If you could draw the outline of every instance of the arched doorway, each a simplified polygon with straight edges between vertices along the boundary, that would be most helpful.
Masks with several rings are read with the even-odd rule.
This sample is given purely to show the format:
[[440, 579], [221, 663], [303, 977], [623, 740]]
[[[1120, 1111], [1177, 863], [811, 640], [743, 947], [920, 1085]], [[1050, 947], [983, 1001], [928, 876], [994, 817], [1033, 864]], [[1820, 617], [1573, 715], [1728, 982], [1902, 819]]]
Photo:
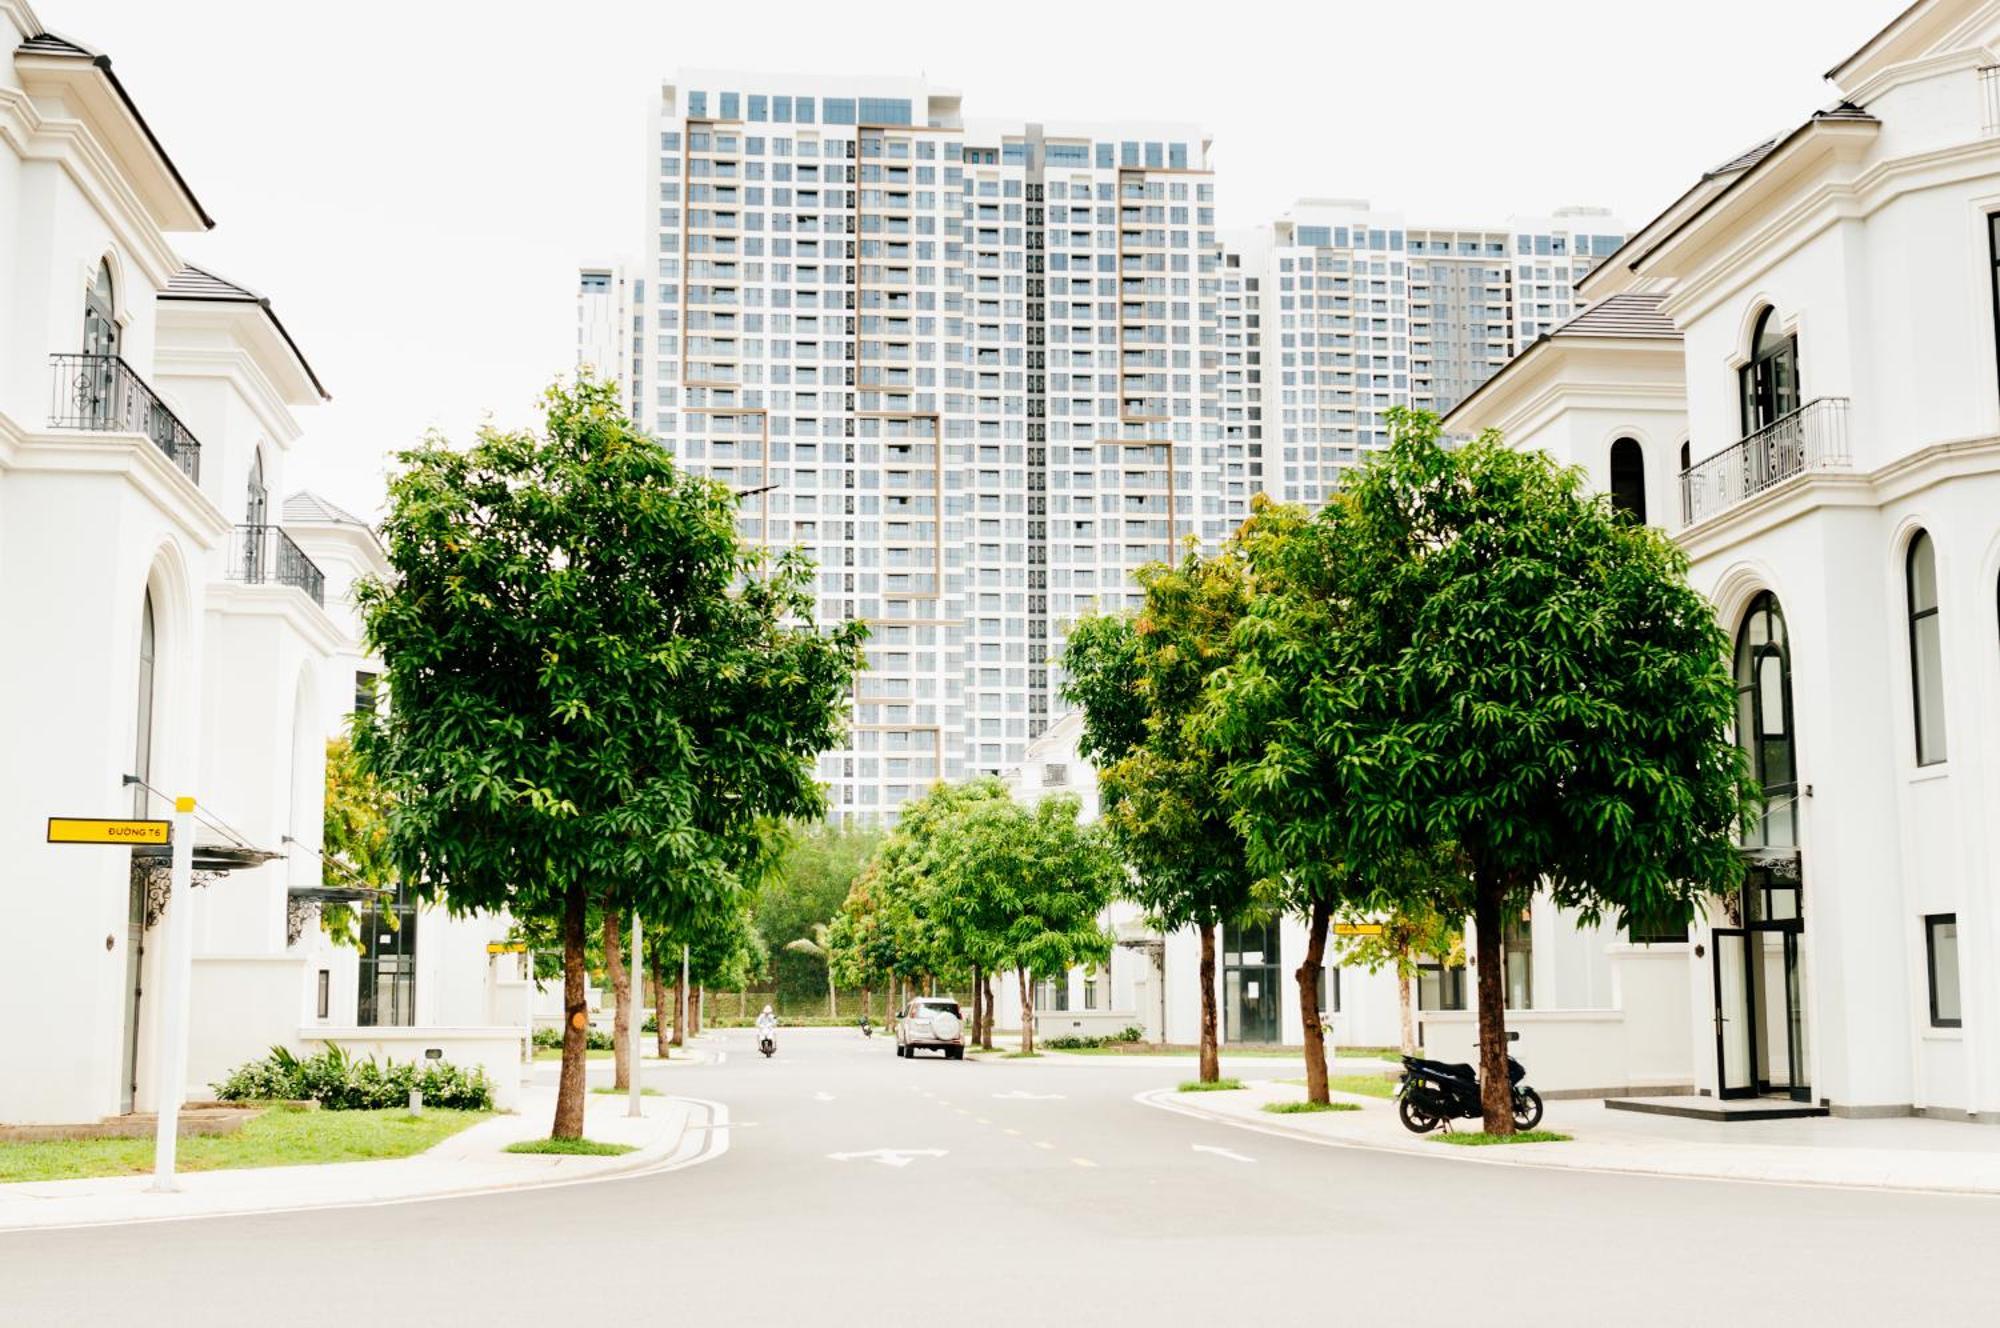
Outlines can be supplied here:
[[1630, 514], [1636, 522], [1644, 524], [1647, 519], [1645, 457], [1643, 449], [1635, 438], [1621, 436], [1612, 443], [1609, 456], [1610, 492], [1614, 509]]
[[1799, 838], [1797, 759], [1788, 628], [1778, 597], [1766, 590], [1751, 600], [1736, 635], [1733, 669], [1737, 699], [1735, 728], [1752, 776], [1763, 792], [1762, 806], [1741, 840], [1746, 862], [1745, 882], [1727, 905], [1730, 924], [1712, 932], [1719, 1097], [1728, 1098], [1779, 1095], [1810, 1103], [1810, 1068], [1806, 1018], [1806, 977], [1802, 944], [1805, 923]]

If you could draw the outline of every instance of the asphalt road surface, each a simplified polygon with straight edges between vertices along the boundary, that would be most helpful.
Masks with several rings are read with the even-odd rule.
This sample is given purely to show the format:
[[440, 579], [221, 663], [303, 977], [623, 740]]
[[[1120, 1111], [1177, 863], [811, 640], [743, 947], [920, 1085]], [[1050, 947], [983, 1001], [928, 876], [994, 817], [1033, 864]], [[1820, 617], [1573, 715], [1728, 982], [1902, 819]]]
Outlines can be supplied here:
[[[844, 1030], [785, 1031], [774, 1060], [758, 1057], [748, 1032], [723, 1034], [723, 1063], [665, 1071], [655, 1082], [728, 1104], [733, 1118], [729, 1151], [689, 1170], [553, 1189], [364, 1208], [0, 1236], [0, 1325], [475, 1324], [1005, 1324], [1231, 1325], [1307, 1315], [1314, 1324], [2000, 1324], [2000, 1200], [1567, 1173], [1313, 1145], [1177, 1116], [1133, 1102], [1135, 1092], [1176, 1082], [1182, 1070], [1109, 1058], [967, 1062], [896, 1059], [889, 1041]], [[1248, 1074], [1297, 1073], [1269, 1061]]]

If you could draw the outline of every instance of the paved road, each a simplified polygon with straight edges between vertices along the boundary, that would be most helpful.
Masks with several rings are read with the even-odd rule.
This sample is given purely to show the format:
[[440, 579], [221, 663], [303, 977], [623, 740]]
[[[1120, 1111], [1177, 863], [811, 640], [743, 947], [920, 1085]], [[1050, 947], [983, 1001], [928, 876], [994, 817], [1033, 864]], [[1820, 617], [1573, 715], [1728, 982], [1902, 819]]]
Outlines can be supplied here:
[[[725, 1063], [666, 1072], [673, 1089], [728, 1102], [736, 1122], [729, 1152], [689, 1171], [550, 1190], [386, 1207], [0, 1236], [0, 1324], [563, 1324], [567, 1323], [897, 1325], [921, 1319], [954, 1324], [1234, 1324], [1304, 1313], [1321, 1322], [1631, 1324], [1985, 1324], [2000, 1322], [2000, 1201], [1552, 1172], [1322, 1147], [1179, 1117], [1133, 1103], [1132, 1094], [1176, 1079], [1175, 1070], [1106, 1058], [1072, 1062], [897, 1060], [886, 1043], [843, 1031], [787, 1032], [776, 1060], [762, 1061], [744, 1033], [725, 1034]], [[882, 1149], [902, 1150], [902, 1165], [854, 1155]]]

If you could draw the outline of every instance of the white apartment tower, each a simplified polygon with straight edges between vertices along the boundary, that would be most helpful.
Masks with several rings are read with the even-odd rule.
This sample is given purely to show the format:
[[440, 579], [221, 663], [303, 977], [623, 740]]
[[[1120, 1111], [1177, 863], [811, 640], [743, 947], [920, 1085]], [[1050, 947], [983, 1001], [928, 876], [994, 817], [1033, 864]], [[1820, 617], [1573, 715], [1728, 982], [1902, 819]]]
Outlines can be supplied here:
[[622, 265], [583, 266], [579, 271], [576, 366], [619, 384], [632, 418], [643, 421], [645, 373], [645, 354], [643, 308], [645, 285], [643, 279], [631, 279]]
[[736, 488], [746, 542], [807, 549], [819, 564], [819, 617], [867, 619], [873, 629], [847, 749], [824, 757], [820, 773], [842, 819], [885, 820], [932, 782], [1013, 768], [1061, 708], [1056, 668], [1068, 625], [1089, 612], [1137, 604], [1133, 573], [1191, 535], [1213, 544], [1245, 517], [1254, 492], [1316, 504], [1361, 450], [1387, 438], [1382, 413], [1397, 402], [1447, 408], [1572, 306], [1569, 284], [1617, 228], [1599, 213], [1464, 231], [1422, 231], [1356, 204], [1307, 203], [1275, 225], [1226, 243], [1218, 239], [1208, 137], [1195, 125], [964, 119], [960, 96], [918, 80], [685, 71], [663, 87], [653, 117], [652, 199], [645, 270], [621, 292], [616, 268], [582, 270], [578, 356], [609, 357], [628, 297], [634, 354], [617, 358], [638, 419], [690, 466]]

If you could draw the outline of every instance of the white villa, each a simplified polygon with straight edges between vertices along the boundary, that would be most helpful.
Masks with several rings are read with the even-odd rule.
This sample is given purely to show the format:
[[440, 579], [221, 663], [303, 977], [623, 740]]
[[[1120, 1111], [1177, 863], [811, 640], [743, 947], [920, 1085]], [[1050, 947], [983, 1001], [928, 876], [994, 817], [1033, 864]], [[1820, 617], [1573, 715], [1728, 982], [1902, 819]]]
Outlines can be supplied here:
[[[486, 955], [501, 922], [420, 917], [406, 930], [366, 927], [362, 953], [330, 945], [314, 918], [325, 899], [355, 897], [320, 861], [325, 742], [357, 703], [367, 666], [347, 590], [358, 573], [382, 571], [382, 553], [364, 524], [310, 497], [278, 505], [301, 428], [293, 412], [326, 396], [315, 371], [267, 299], [180, 258], [173, 237], [209, 229], [211, 220], [101, 53], [45, 30], [26, 0], [0, 0], [0, 450], [0, 696], [0, 933], [15, 941], [0, 987], [0, 1123], [76, 1123], [152, 1108], [169, 1093], [200, 1100], [225, 1070], [278, 1044], [302, 1050], [327, 1039], [409, 1060], [430, 1051], [488, 1068], [504, 1104], [516, 1095], [526, 1034], [527, 990], [514, 955]], [[48, 843], [49, 817], [159, 818], [180, 794], [198, 798], [189, 1064], [185, 1083], [162, 1084], [154, 1068], [164, 848]], [[369, 924], [394, 902], [363, 904]]]
[[[1708, 1099], [1776, 1098], [1773, 1109], [2000, 1121], [2000, 519], [2000, 2], [1920, 0], [1828, 73], [1837, 97], [1827, 109], [1714, 168], [1580, 284], [1592, 308], [1531, 346], [1447, 417], [1454, 434], [1490, 427], [1581, 467], [1624, 508], [1674, 534], [1734, 644], [1739, 737], [1769, 798], [1761, 826], [1743, 845], [1749, 883], [1673, 937], [1580, 936], [1546, 908], [1534, 909], [1533, 936], [1608, 977], [1509, 1015], [1537, 1084], [1624, 1087], [1682, 1083]], [[1431, 1026], [1432, 1042], [1447, 1051], [1470, 1032]]]

